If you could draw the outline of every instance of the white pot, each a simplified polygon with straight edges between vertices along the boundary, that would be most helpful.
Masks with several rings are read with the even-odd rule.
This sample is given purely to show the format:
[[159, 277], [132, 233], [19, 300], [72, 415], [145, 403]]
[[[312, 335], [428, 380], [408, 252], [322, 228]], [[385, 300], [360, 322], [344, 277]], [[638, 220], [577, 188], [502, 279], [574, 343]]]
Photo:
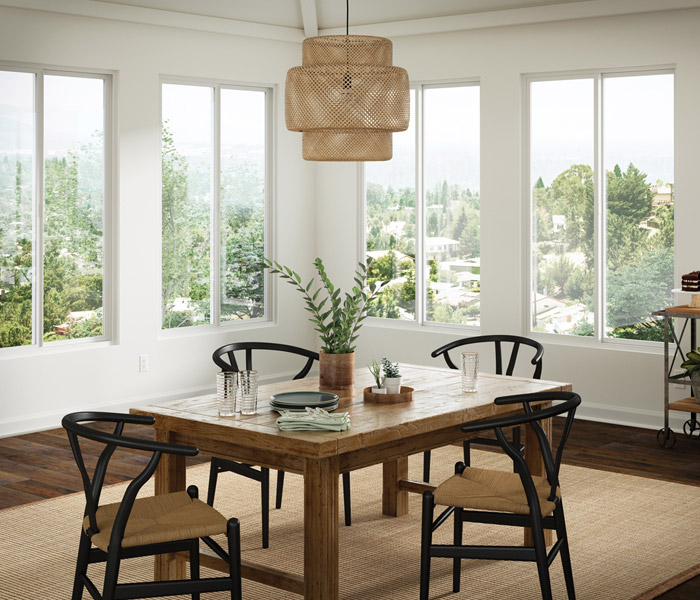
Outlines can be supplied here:
[[387, 389], [386, 394], [396, 394], [400, 393], [401, 383], [402, 377], [395, 377], [393, 378], [385, 377], [383, 381], [383, 387]]
[[371, 389], [371, 393], [378, 394], [386, 394], [386, 389], [383, 387], [372, 387]]

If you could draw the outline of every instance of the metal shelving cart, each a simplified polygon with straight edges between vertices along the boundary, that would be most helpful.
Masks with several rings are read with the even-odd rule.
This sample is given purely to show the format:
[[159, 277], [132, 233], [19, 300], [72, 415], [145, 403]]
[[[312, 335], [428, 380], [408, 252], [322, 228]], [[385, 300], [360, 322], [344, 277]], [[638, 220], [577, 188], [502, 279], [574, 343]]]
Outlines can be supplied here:
[[[700, 424], [697, 419], [697, 415], [700, 411], [700, 406], [692, 395], [681, 400], [670, 402], [669, 395], [670, 385], [691, 385], [685, 373], [672, 374], [678, 360], [678, 366], [686, 359], [681, 345], [685, 336], [689, 331], [691, 349], [697, 349], [697, 321], [700, 317], [700, 309], [685, 307], [670, 307], [672, 308], [654, 312], [653, 316], [664, 319], [664, 374], [665, 378], [664, 393], [664, 427], [657, 432], [657, 441], [661, 447], [672, 448], [676, 442], [675, 434], [669, 425], [669, 410], [674, 410], [690, 413], [690, 418], [684, 423], [683, 430], [688, 437], [700, 438]], [[678, 335], [674, 326], [674, 319], [685, 319]], [[671, 341], [674, 347], [673, 358], [670, 357], [670, 351]]]

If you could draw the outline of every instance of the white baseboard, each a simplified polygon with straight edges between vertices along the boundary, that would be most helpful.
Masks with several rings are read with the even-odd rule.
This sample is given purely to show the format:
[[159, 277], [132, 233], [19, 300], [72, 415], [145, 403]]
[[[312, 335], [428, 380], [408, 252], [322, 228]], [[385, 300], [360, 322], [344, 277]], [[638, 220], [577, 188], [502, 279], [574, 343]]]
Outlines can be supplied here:
[[[215, 384], [189, 388], [173, 392], [135, 396], [119, 402], [107, 402], [77, 405], [63, 408], [58, 411], [49, 411], [5, 419], [0, 419], [0, 438], [13, 436], [61, 427], [61, 418], [66, 414], [79, 411], [102, 411], [127, 412], [130, 408], [149, 405], [154, 403], [215, 393]], [[272, 383], [292, 379], [296, 371], [285, 373], [280, 373], [273, 376], [261, 377], [259, 383]]]
[[[576, 415], [577, 419], [587, 420], [655, 430], [662, 429], [664, 422], [662, 405], [658, 410], [652, 411], [640, 409], [635, 409], [599, 404], [591, 404], [584, 401], [577, 410]], [[682, 431], [683, 423], [690, 418], [687, 412], [669, 411], [669, 426], [677, 433]]]

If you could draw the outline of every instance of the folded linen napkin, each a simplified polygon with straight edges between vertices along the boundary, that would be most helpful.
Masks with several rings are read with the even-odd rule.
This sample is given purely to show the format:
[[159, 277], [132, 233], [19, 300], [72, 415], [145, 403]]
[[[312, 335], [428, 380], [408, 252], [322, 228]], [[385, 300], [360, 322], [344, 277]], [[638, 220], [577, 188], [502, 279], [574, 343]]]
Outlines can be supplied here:
[[318, 408], [306, 407], [306, 412], [294, 412], [286, 410], [282, 411], [276, 422], [280, 430], [299, 430], [342, 431], [350, 429], [350, 417], [347, 412], [331, 414], [325, 410]]

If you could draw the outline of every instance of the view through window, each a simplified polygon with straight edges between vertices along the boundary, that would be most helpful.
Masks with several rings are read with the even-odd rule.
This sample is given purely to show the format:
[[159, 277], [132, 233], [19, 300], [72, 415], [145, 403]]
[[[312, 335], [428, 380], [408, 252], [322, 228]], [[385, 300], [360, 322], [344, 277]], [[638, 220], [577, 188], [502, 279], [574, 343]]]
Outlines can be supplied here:
[[226, 86], [164, 83], [162, 91], [163, 144], [162, 153], [162, 327], [168, 329], [265, 317], [265, 295], [263, 258], [265, 249], [265, 215], [269, 145], [268, 140], [268, 90], [235, 88]]
[[[580, 336], [655, 341], [663, 341], [663, 330], [650, 316], [651, 312], [672, 304], [674, 235], [673, 216], [673, 73], [596, 74], [577, 78], [531, 81], [529, 85], [532, 254], [531, 331]], [[596, 136], [596, 112], [601, 126]]]
[[[365, 163], [366, 256], [369, 262], [369, 281], [388, 281], [380, 297], [368, 311], [371, 316], [431, 323], [447, 323], [478, 326], [480, 321], [480, 289], [479, 86], [475, 84], [417, 86], [411, 92], [411, 119], [408, 131], [394, 134], [394, 155], [391, 161]], [[422, 140], [422, 146], [415, 143], [417, 138]]]
[[[0, 120], [3, 124], [0, 134], [0, 347], [12, 347], [104, 336], [105, 239], [104, 222], [107, 182], [105, 140], [109, 115], [105, 109], [109, 78], [101, 75], [48, 72], [38, 69], [30, 72], [0, 70]], [[43, 147], [43, 157], [37, 159], [36, 150]], [[38, 216], [43, 216], [42, 222], [36, 227]]]

